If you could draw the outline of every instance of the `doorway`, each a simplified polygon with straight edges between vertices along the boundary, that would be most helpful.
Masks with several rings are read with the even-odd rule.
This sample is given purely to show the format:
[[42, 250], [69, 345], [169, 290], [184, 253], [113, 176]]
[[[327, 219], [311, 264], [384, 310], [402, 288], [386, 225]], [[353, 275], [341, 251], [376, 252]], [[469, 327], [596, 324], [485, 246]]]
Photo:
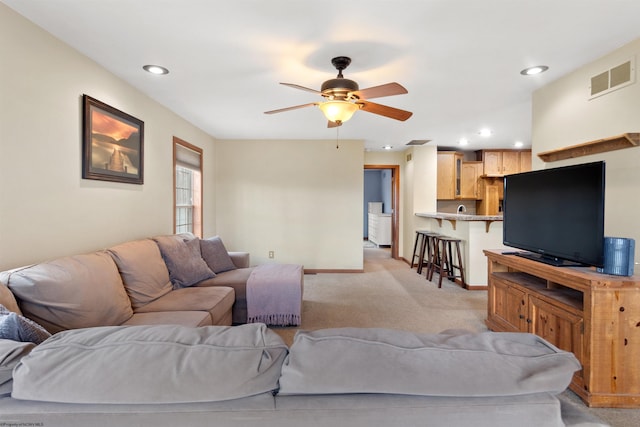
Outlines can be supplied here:
[[[391, 258], [395, 259], [399, 259], [398, 251], [399, 231], [399, 216], [400, 212], [399, 201], [399, 192], [400, 184], [399, 165], [365, 165], [364, 168], [365, 172], [374, 170], [378, 170], [384, 173], [390, 174], [390, 180], [388, 180], [388, 188], [382, 189], [381, 193], [388, 190], [390, 192], [389, 196], [382, 196], [387, 199], [390, 206], [383, 206], [383, 212], [391, 213]], [[367, 215], [368, 211], [365, 206], [364, 214]]]

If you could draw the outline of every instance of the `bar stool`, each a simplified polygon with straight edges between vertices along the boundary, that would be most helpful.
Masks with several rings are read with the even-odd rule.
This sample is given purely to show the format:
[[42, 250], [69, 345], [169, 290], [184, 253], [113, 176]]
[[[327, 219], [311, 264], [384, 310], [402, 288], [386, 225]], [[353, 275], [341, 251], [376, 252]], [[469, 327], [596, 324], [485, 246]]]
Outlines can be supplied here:
[[[462, 286], [466, 287], [462, 257], [460, 245], [463, 240], [446, 236], [441, 236], [436, 238], [436, 243], [435, 252], [439, 253], [439, 258], [434, 263], [428, 273], [428, 279], [432, 280], [433, 274], [437, 267], [439, 275], [438, 288], [442, 288], [442, 279], [445, 278], [451, 280], [455, 283], [455, 278], [460, 278]], [[455, 247], [455, 254], [457, 258], [457, 265], [454, 261], [454, 245]], [[455, 274], [456, 269], [458, 270], [459, 274]]]
[[416, 230], [416, 235], [414, 243], [412, 260], [410, 269], [417, 265], [420, 270], [420, 263], [415, 263], [417, 257], [420, 261], [424, 255], [426, 239], [425, 233], [428, 232], [425, 230]]
[[435, 239], [441, 235], [438, 233], [427, 231], [420, 232], [423, 236], [422, 240], [422, 244], [420, 252], [420, 262], [417, 269], [417, 274], [422, 274], [423, 267], [427, 266], [427, 272], [425, 275], [431, 270], [434, 257], [435, 243]]

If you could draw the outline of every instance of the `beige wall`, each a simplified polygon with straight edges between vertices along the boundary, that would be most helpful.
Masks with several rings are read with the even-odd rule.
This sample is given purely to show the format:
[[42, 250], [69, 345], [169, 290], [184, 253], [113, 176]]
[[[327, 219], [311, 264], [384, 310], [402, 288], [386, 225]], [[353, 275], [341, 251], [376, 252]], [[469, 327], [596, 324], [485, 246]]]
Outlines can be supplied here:
[[[640, 132], [640, 82], [596, 98], [589, 100], [590, 77], [625, 62], [631, 58], [640, 59], [640, 43], [639, 39], [565, 76], [535, 92], [533, 98], [533, 126], [532, 131], [533, 165], [534, 169], [547, 168], [602, 160], [606, 161], [605, 235], [609, 236], [633, 238], [640, 244], [640, 228], [637, 224], [640, 210], [640, 148], [636, 147], [545, 164], [537, 157], [536, 153], [555, 149], [630, 132]], [[636, 250], [636, 260], [640, 259], [640, 251]]]
[[[0, 49], [2, 64], [0, 68], [0, 269], [10, 268], [58, 256], [89, 251], [139, 237], [173, 232], [172, 196], [172, 139], [174, 135], [204, 149], [205, 157], [205, 191], [213, 195], [213, 139], [209, 136], [111, 74], [95, 63], [15, 13], [0, 3]], [[145, 122], [145, 142], [144, 185], [123, 184], [81, 179], [81, 143], [82, 121], [81, 99], [85, 93], [134, 116]], [[205, 234], [214, 234], [214, 197], [207, 197], [204, 214]]]
[[403, 210], [402, 218], [404, 222], [403, 235], [403, 257], [410, 263], [413, 253], [413, 246], [415, 238], [415, 230], [427, 230], [432, 228], [429, 220], [415, 216], [415, 213], [436, 212], [437, 166], [437, 145], [426, 145], [412, 147], [405, 151], [404, 156], [411, 155], [411, 160], [406, 162], [404, 183], [403, 184], [404, 192], [407, 196], [402, 206]]
[[[341, 141], [340, 148], [336, 149], [335, 140], [267, 140], [259, 141], [239, 140], [221, 141], [216, 143], [216, 228], [227, 246], [249, 251], [253, 265], [271, 262], [303, 264], [305, 269], [328, 270], [361, 270], [363, 266], [362, 232], [363, 224], [363, 165], [364, 149], [362, 141]], [[275, 251], [274, 259], [268, 258], [269, 251]]]

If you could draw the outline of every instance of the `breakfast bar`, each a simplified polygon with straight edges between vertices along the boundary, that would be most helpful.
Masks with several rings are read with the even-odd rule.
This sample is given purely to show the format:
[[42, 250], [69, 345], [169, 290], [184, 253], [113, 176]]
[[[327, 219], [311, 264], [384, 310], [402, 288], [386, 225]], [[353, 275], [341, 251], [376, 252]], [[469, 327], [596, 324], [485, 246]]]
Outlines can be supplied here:
[[466, 281], [465, 287], [470, 290], [487, 290], [487, 266], [486, 259], [483, 253], [483, 249], [496, 249], [505, 248], [502, 244], [502, 215], [479, 215], [436, 212], [434, 213], [414, 213], [417, 218], [416, 229], [424, 229], [463, 240], [461, 245]]

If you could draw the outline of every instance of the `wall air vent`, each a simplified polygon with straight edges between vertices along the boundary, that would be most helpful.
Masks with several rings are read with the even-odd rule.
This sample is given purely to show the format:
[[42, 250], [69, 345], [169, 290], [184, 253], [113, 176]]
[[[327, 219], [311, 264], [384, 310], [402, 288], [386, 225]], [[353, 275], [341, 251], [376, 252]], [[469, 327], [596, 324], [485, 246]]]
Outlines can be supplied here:
[[406, 162], [410, 162], [412, 159], [412, 154], [410, 153], [406, 155]]
[[610, 69], [591, 77], [590, 84], [590, 99], [596, 98], [629, 85], [635, 83], [635, 58], [632, 59]]

